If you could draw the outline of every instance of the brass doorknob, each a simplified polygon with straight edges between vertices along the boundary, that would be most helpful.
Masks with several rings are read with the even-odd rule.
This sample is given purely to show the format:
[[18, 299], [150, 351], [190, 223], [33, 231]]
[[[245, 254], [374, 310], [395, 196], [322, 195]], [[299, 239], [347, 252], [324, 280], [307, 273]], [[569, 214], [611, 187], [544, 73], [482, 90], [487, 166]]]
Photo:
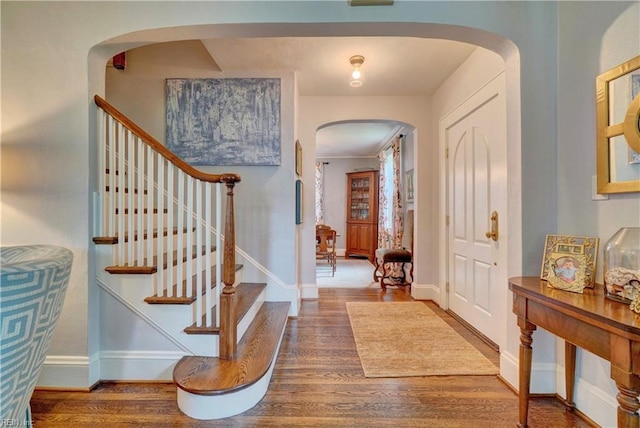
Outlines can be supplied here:
[[497, 211], [493, 211], [490, 218], [491, 222], [491, 230], [487, 232], [486, 232], [485, 236], [495, 241], [499, 240], [498, 239], [498, 215]]

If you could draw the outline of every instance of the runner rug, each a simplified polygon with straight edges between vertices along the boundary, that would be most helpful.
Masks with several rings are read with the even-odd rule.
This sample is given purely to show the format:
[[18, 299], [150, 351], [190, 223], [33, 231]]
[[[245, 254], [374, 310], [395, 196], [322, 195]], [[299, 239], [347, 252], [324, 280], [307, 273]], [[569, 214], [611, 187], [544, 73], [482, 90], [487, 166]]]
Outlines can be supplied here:
[[499, 369], [436, 314], [424, 304], [419, 302], [347, 302], [346, 306], [359, 356], [366, 377], [399, 377], [449, 375], [495, 375], [499, 373]]

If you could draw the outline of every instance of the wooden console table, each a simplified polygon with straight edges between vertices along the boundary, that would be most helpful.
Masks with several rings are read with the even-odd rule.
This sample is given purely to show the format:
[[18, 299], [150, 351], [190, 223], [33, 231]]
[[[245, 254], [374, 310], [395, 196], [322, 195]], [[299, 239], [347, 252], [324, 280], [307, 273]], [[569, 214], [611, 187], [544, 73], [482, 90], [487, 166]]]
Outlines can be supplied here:
[[619, 392], [617, 396], [618, 405], [617, 424], [619, 428], [638, 428], [640, 403], [637, 398], [640, 393], [640, 316], [629, 309], [628, 305], [604, 298], [603, 285], [596, 285], [596, 289], [585, 289], [583, 294], [569, 292], [548, 287], [547, 282], [536, 277], [516, 277], [509, 279], [509, 288], [513, 293], [513, 312], [518, 316], [518, 325], [521, 329], [519, 357], [519, 427], [523, 428], [527, 427], [532, 356], [532, 333], [538, 326], [565, 340], [566, 400], [568, 406], [573, 407], [573, 393], [575, 377], [575, 366], [576, 346], [584, 349], [611, 362], [611, 377], [616, 383]]

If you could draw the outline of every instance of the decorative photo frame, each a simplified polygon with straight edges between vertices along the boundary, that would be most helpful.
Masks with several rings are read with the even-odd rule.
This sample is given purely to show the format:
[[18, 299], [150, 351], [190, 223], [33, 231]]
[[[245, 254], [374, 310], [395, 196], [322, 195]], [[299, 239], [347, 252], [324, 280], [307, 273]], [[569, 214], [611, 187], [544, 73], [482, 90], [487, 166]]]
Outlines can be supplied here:
[[547, 235], [545, 241], [545, 249], [544, 251], [540, 278], [544, 280], [548, 280], [549, 274], [552, 269], [552, 255], [558, 258], [562, 256], [584, 256], [584, 287], [591, 288], [595, 288], [595, 276], [599, 242], [599, 238], [593, 237], [562, 235]]
[[296, 174], [298, 177], [302, 177], [302, 148], [300, 143], [299, 140], [296, 140], [295, 147], [295, 168]]
[[414, 196], [414, 168], [409, 170], [405, 172], [406, 195], [406, 201], [409, 202], [413, 202]]
[[550, 268], [548, 272], [547, 280], [550, 287], [567, 291], [578, 293], [582, 293], [586, 285], [586, 270], [587, 264], [585, 254], [580, 254], [552, 253], [549, 258]]
[[296, 202], [296, 224], [303, 224], [303, 184], [302, 180], [296, 180], [295, 190]]

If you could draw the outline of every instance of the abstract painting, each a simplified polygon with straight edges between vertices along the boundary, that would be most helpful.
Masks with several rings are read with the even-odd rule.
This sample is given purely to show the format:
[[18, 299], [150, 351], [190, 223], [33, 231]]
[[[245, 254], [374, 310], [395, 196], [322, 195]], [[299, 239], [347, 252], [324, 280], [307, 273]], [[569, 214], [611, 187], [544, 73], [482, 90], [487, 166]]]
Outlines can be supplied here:
[[201, 79], [166, 79], [166, 122], [167, 126], [166, 145], [173, 152], [191, 165], [281, 165], [281, 122], [280, 118], [281, 96], [281, 84], [279, 78], [228, 78], [220, 79], [205, 78]]

